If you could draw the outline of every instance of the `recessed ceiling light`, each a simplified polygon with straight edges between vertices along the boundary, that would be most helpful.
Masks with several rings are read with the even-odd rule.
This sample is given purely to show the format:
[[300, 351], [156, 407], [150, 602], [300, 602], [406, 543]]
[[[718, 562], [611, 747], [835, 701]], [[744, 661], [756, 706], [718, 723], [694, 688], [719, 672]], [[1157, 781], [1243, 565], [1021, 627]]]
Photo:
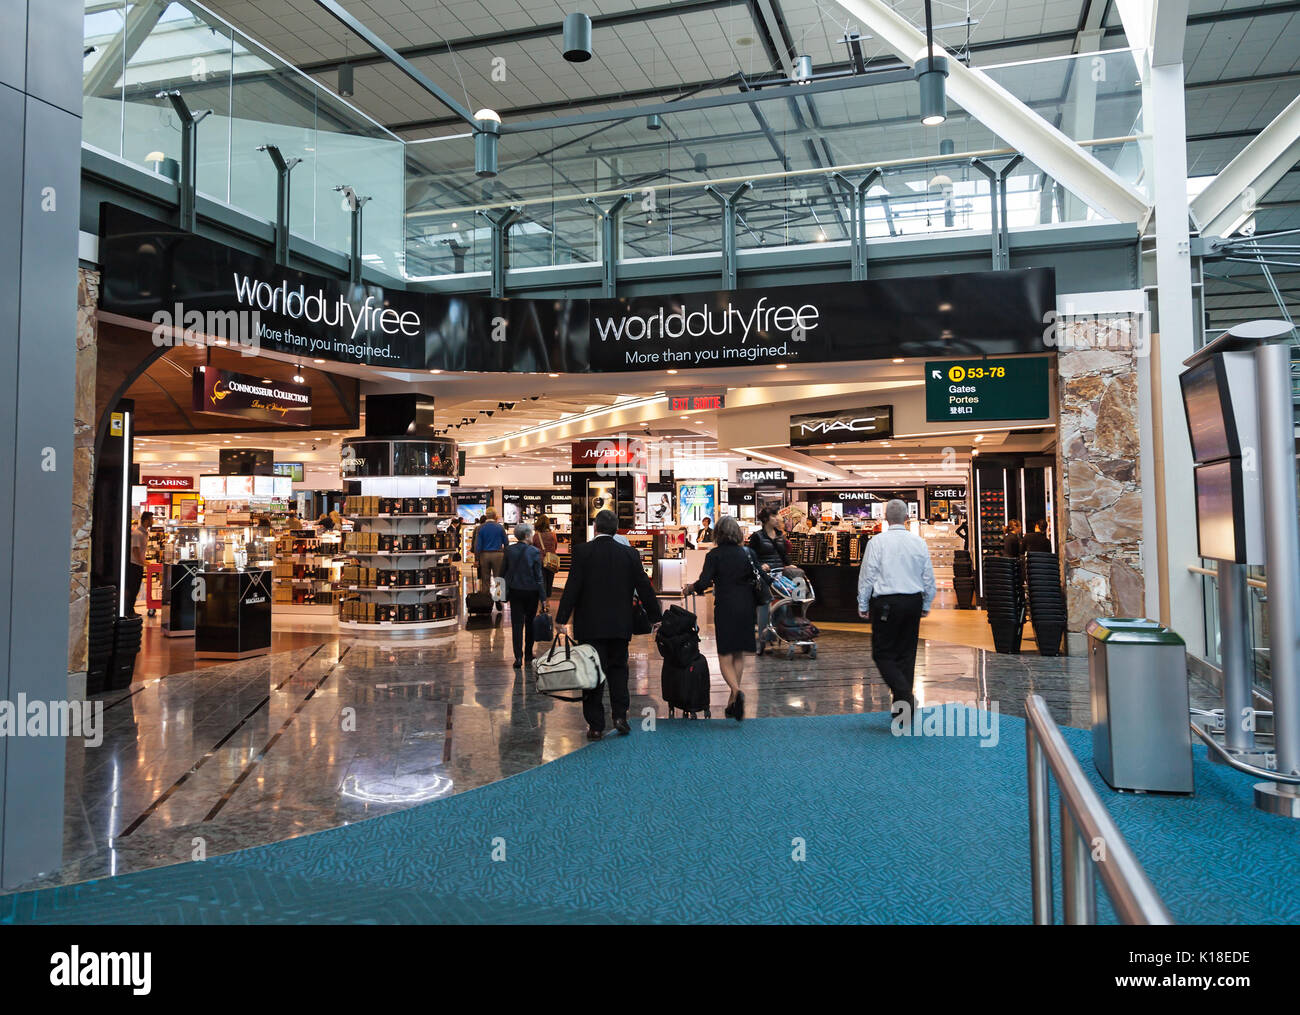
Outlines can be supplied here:
[[895, 358], [891, 361], [896, 364], [900, 364], [904, 362], [904, 358]]
[[326, 360], [319, 358], [313, 358], [313, 362], [317, 364], [322, 364], [326, 362]]
[[787, 364], [777, 364], [776, 367], [777, 370], [783, 370], [787, 369]]
[[668, 375], [669, 374], [673, 374], [674, 375], [678, 373], [678, 370], [674, 368], [671, 368], [667, 370]]
[[441, 374], [443, 370], [439, 369], [433, 369], [429, 372], [432, 374]]
[[559, 377], [559, 373], [550, 373], [547, 375], [551, 378], [557, 378]]

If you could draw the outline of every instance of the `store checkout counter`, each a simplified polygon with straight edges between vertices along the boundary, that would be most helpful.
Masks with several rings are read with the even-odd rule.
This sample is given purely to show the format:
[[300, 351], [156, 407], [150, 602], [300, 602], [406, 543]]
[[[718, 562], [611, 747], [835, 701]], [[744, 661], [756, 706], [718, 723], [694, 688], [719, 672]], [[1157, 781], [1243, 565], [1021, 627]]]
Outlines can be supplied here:
[[250, 567], [241, 569], [198, 570], [192, 576], [192, 581], [202, 583], [195, 610], [195, 658], [239, 659], [269, 653], [271, 645], [271, 569]]

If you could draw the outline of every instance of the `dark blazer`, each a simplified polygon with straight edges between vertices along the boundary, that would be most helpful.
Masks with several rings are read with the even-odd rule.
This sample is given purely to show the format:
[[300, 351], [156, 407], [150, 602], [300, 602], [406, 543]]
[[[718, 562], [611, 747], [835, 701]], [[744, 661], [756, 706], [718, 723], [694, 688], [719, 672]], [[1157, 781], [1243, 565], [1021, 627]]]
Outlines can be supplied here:
[[1030, 532], [1024, 536], [1023, 543], [1023, 550], [1026, 552], [1051, 552], [1052, 548], [1049, 540], [1045, 533], [1040, 531], [1035, 530]]
[[574, 635], [580, 643], [598, 639], [630, 639], [632, 635], [633, 595], [638, 596], [652, 621], [661, 617], [661, 609], [655, 592], [642, 567], [640, 557], [636, 550], [617, 542], [610, 536], [598, 536], [575, 550], [563, 593], [555, 617], [556, 623], [565, 624], [573, 617]]
[[538, 593], [545, 596], [545, 590], [540, 551], [530, 543], [515, 542], [509, 545], [505, 552], [503, 576], [506, 581], [507, 589]]

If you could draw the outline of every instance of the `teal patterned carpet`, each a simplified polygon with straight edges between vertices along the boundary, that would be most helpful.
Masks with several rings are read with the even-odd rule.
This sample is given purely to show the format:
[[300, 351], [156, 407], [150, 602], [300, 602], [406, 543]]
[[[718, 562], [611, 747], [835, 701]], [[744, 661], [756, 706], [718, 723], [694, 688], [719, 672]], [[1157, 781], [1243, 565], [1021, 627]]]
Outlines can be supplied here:
[[[973, 738], [893, 738], [885, 714], [699, 722], [659, 720], [658, 730], [600, 742], [527, 773], [466, 793], [342, 828], [207, 860], [66, 887], [0, 897], [0, 923], [1023, 923], [1029, 921], [1024, 722], [1002, 716], [998, 746], [984, 748]], [[1195, 798], [1123, 796], [1098, 788], [1177, 921], [1217, 923], [1300, 922], [1300, 827], [1252, 808], [1250, 779], [1198, 760]], [[1090, 737], [1084, 730], [1064, 733], [1090, 773]]]

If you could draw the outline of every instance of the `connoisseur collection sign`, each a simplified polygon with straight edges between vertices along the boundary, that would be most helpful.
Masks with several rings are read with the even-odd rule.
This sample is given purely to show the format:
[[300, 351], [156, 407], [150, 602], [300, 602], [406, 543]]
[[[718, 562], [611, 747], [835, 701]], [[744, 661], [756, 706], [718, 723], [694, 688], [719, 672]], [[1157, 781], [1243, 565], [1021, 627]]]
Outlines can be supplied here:
[[238, 373], [209, 366], [205, 368], [193, 368], [193, 410], [200, 412], [272, 422], [280, 424], [307, 427], [311, 426], [311, 390], [308, 386]]

